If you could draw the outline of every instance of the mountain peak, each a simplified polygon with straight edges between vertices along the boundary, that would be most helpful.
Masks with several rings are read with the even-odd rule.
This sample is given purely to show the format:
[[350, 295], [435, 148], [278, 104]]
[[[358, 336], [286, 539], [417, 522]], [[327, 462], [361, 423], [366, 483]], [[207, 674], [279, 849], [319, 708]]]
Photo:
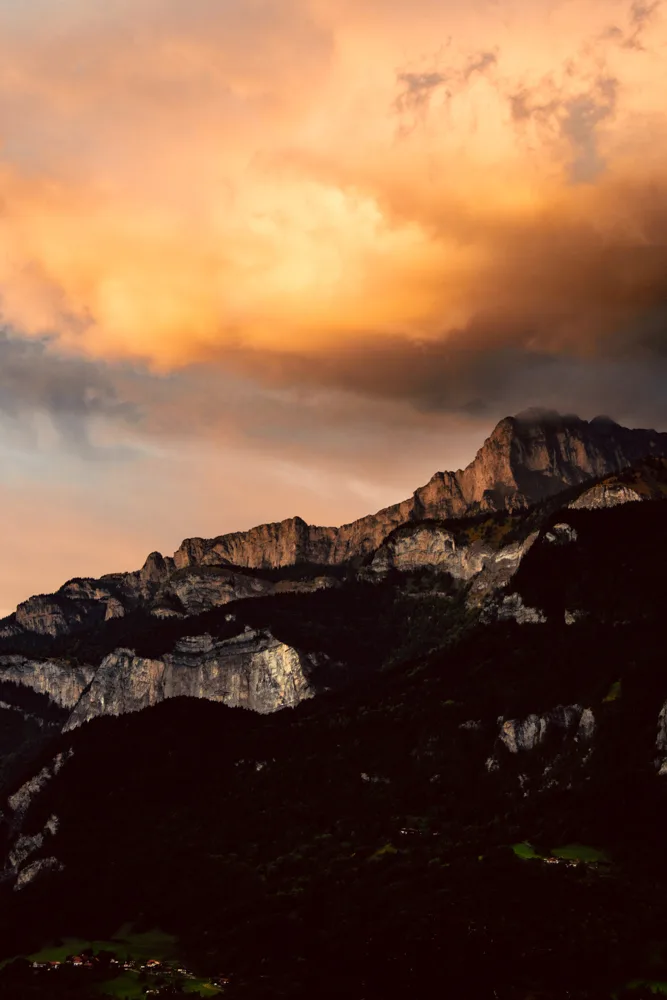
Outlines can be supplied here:
[[598, 428], [617, 428], [621, 426], [610, 417], [606, 415], [598, 415], [590, 421], [591, 426], [594, 426]]
[[578, 415], [574, 414], [562, 414], [556, 410], [539, 407], [531, 407], [517, 413], [513, 418], [507, 418], [521, 424], [531, 423], [536, 424], [580, 424], [584, 423]]

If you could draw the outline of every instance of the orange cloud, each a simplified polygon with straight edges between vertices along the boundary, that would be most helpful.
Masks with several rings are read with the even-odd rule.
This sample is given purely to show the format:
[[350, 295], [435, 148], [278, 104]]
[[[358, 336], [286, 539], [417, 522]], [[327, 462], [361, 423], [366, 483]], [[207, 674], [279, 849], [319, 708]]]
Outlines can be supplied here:
[[[667, 24], [659, 6], [623, 2], [559, 3], [510, 0], [495, 5], [312, 0], [192, 1], [43, 2], [39, 12], [0, 0], [0, 308], [3, 319], [28, 335], [51, 330], [68, 348], [105, 358], [139, 358], [163, 370], [232, 349], [320, 355], [363, 338], [431, 339], [474, 323], [480, 312], [525, 327], [541, 312], [572, 300], [555, 340], [545, 339], [546, 349], [581, 348], [584, 330], [596, 346], [615, 311], [625, 323], [650, 304], [663, 263], [641, 264], [617, 286], [614, 247], [653, 246], [646, 217], [651, 193], [667, 153], [667, 132], [661, 97], [667, 82]], [[589, 277], [595, 294], [585, 297]]]

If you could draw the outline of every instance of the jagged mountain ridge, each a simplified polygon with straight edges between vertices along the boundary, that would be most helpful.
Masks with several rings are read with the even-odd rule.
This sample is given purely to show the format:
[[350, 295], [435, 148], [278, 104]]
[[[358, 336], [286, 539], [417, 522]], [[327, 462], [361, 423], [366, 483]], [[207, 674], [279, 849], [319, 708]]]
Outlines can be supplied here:
[[187, 538], [171, 558], [153, 551], [140, 571], [105, 575], [99, 579], [70, 579], [55, 595], [37, 595], [20, 604], [15, 614], [0, 623], [0, 638], [26, 631], [53, 636], [119, 617], [138, 607], [148, 607], [158, 616], [196, 613], [238, 598], [327, 587], [336, 582], [324, 572], [310, 581], [269, 580], [243, 574], [243, 570], [265, 571], [305, 565], [335, 568], [369, 558], [399, 526], [428, 519], [449, 519], [502, 510], [522, 510], [573, 485], [619, 472], [647, 455], [667, 456], [667, 433], [622, 427], [605, 416], [586, 421], [572, 415], [563, 416], [551, 411], [531, 410], [501, 420], [467, 468], [453, 472], [439, 472], [407, 500], [340, 527], [312, 526], [298, 517], [208, 539]]
[[572, 485], [620, 471], [647, 455], [667, 456], [667, 433], [624, 428], [605, 416], [588, 422], [573, 415], [564, 416], [552, 411], [529, 410], [500, 421], [467, 468], [453, 472], [437, 472], [429, 482], [404, 501], [337, 528], [312, 526], [297, 517], [281, 522], [259, 526], [246, 532], [231, 533], [212, 539], [191, 538], [184, 541], [173, 556], [177, 569], [195, 565], [230, 565], [260, 569], [306, 562], [322, 565], [343, 563], [374, 551], [394, 528], [407, 522], [432, 518], [445, 519], [489, 511], [523, 509]]
[[[569, 448], [581, 465], [562, 466], [560, 475], [580, 482], [565, 490], [552, 473], [539, 488], [548, 498], [527, 509], [525, 497], [512, 508], [459, 518], [408, 520], [391, 530], [361, 564], [350, 564], [342, 576], [307, 576], [303, 579], [280, 579], [290, 568], [240, 571], [237, 567], [206, 565], [177, 569], [174, 561], [153, 552], [139, 573], [68, 582], [57, 595], [35, 598], [21, 606], [0, 640], [0, 680], [47, 695], [54, 704], [69, 709], [68, 729], [101, 715], [123, 715], [183, 694], [267, 713], [295, 705], [334, 684], [347, 683], [353, 670], [379, 668], [388, 654], [369, 648], [355, 667], [349, 660], [349, 647], [330, 643], [331, 621], [314, 640], [292, 626], [289, 614], [284, 623], [270, 603], [291, 595], [297, 602], [324, 591], [339, 590], [350, 615], [353, 586], [360, 587], [358, 599], [368, 603], [377, 584], [399, 575], [434, 574], [431, 593], [450, 610], [436, 609], [430, 642], [440, 646], [464, 609], [482, 609], [482, 621], [509, 620], [531, 624], [545, 621], [543, 610], [528, 603], [509, 585], [539, 536], [543, 544], [577, 538], [564, 519], [571, 509], [600, 509], [667, 496], [667, 459], [653, 458], [600, 480], [585, 476], [585, 470], [624, 461], [631, 448], [610, 447], [605, 457], [585, 462], [570, 440]], [[598, 421], [614, 439], [640, 434], [633, 447], [659, 449], [667, 435], [619, 430], [611, 421]], [[567, 426], [578, 419], [541, 417], [541, 427], [554, 435], [561, 455]], [[399, 651], [403, 646], [401, 627], [410, 629], [411, 609], [405, 607], [397, 616], [392, 635]], [[524, 417], [512, 418], [529, 440], [539, 436], [534, 420]], [[296, 604], [297, 616], [320, 615], [322, 606]], [[206, 614], [231, 603], [233, 612], [219, 615], [207, 624]], [[556, 510], [560, 519], [545, 536], [544, 525]], [[579, 611], [565, 607], [559, 615], [572, 623]], [[143, 637], [155, 633], [164, 635], [157, 648]], [[359, 629], [377, 628], [373, 621], [359, 621]], [[392, 585], [399, 602], [404, 583]], [[248, 615], [248, 604], [256, 606], [257, 616]], [[561, 489], [550, 497], [555, 482]]]
[[[54, 655], [42, 666], [17, 652], [0, 658], [6, 685], [66, 685], [59, 694], [63, 706], [77, 702], [58, 734], [54, 725], [41, 729], [39, 749], [0, 776], [0, 959], [32, 951], [58, 937], [106, 939], [127, 919], [164, 927], [181, 937], [194, 967], [234, 973], [229, 996], [385, 998], [426, 993], [437, 980], [454, 994], [520, 1000], [625, 997], [624, 983], [667, 975], [667, 939], [653, 940], [665, 924], [663, 831], [667, 774], [667, 680], [664, 672], [662, 554], [667, 546], [667, 458], [649, 459], [612, 476], [589, 478], [531, 507], [464, 518], [408, 520], [385, 538], [362, 566], [338, 576], [337, 586], [276, 594], [281, 570], [270, 579], [248, 572], [259, 590], [202, 614], [132, 612], [87, 630], [55, 637], [34, 634]], [[323, 623], [340, 650], [363, 639], [357, 667], [417, 623], [428, 643], [341, 688], [327, 690], [312, 652], [322, 649], [322, 609], [337, 612]], [[154, 629], [158, 642], [142, 639], [139, 654], [121, 643], [91, 673], [79, 657], [87, 637], [121, 636], [135, 613], [138, 629]], [[487, 618], [475, 616], [444, 644], [480, 595]], [[237, 571], [209, 566], [200, 579], [229, 581]], [[518, 860], [511, 847], [535, 848], [533, 860]], [[1, 967], [0, 989], [19, 999]], [[254, 712], [232, 712], [229, 705], [252, 707]]]

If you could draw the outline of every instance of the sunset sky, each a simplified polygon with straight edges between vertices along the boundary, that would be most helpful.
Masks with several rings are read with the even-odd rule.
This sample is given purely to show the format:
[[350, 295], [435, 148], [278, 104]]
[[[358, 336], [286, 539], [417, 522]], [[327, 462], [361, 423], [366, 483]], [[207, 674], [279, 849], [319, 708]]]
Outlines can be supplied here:
[[541, 404], [588, 417], [604, 412], [629, 425], [667, 428], [667, 4], [624, 0], [150, 0], [0, 0], [0, 613], [75, 576], [138, 568], [152, 548], [171, 553], [186, 535], [212, 535], [298, 514], [315, 523], [341, 523], [405, 497], [437, 470], [465, 466], [499, 417]]

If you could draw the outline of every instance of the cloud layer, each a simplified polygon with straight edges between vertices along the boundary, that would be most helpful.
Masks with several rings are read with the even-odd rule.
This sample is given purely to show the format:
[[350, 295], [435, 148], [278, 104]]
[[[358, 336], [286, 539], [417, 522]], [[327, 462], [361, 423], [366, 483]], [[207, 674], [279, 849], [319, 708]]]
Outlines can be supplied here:
[[5, 320], [29, 334], [51, 333], [92, 356], [142, 359], [162, 370], [238, 349], [320, 355], [361, 338], [393, 339], [457, 341], [484, 325], [495, 348], [530, 338], [544, 351], [602, 351], [618, 330], [664, 304], [667, 125], [660, 95], [665, 92], [667, 24], [659, 4], [604, 1], [580, 5], [529, 0], [436, 4], [432, 2], [357, 5], [331, 0], [234, 0], [228, 3], [107, 0], [48, 2], [26, 6], [0, 3], [0, 192], [0, 286]]
[[[6, 523], [0, 546], [6, 553], [34, 519], [41, 524], [28, 564], [38, 591], [75, 572], [98, 572], [159, 546], [172, 549], [185, 534], [215, 533], [298, 513], [312, 520], [340, 522], [400, 498], [439, 468], [464, 465], [497, 417], [538, 404], [667, 428], [667, 57], [667, 13], [659, 0], [363, 0], [34, 0], [29, 4], [0, 0], [0, 328], [0, 492]], [[10, 571], [0, 582], [0, 607], [27, 595]], [[97, 531], [99, 550], [85, 563]]]

